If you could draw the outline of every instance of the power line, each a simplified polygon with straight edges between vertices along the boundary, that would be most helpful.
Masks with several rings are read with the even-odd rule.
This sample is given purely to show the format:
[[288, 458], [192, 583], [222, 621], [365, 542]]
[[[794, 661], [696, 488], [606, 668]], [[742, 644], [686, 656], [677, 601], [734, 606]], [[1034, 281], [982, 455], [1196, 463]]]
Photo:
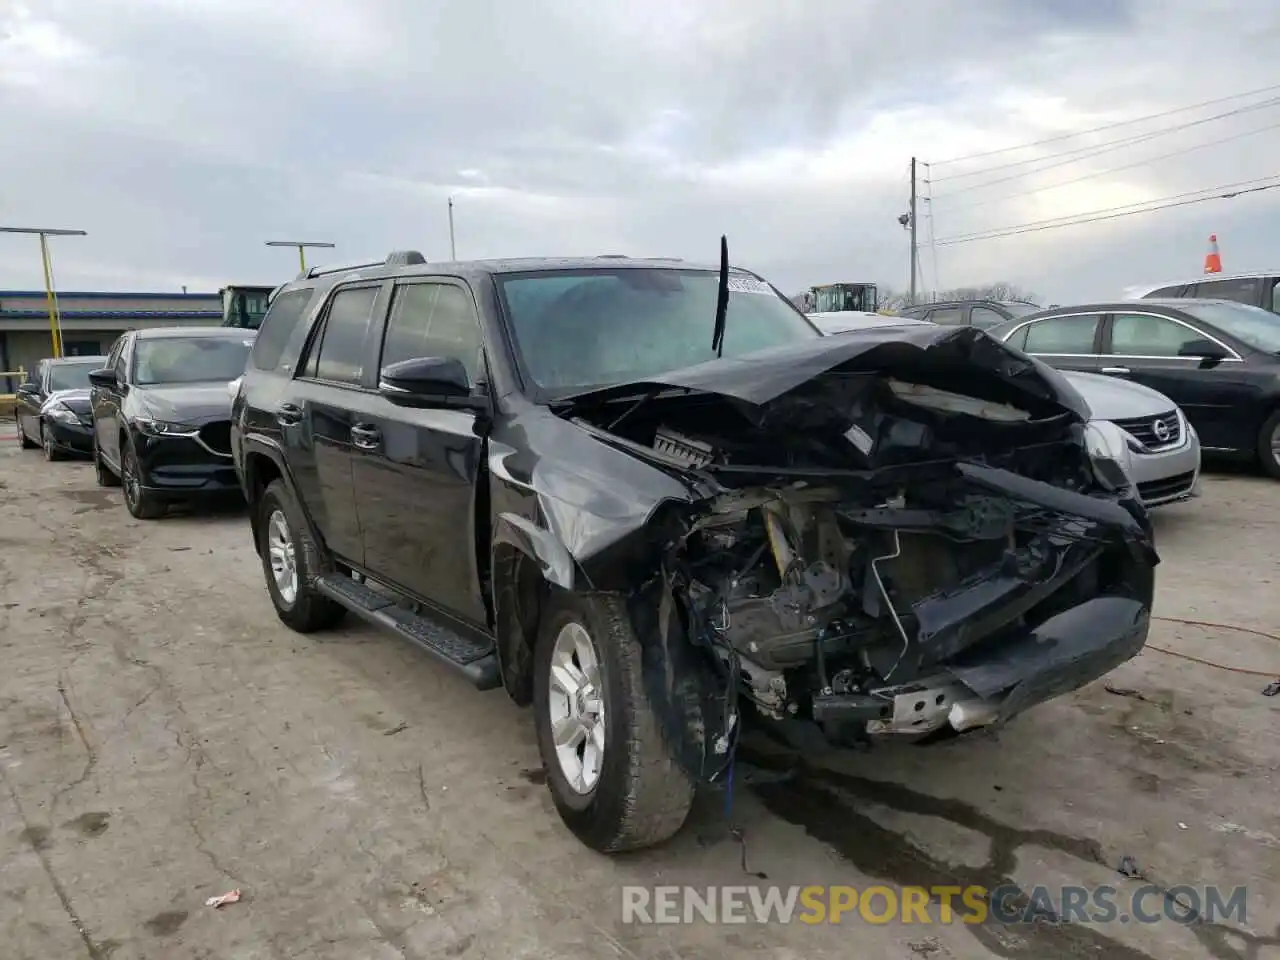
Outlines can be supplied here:
[[948, 197], [1017, 179], [1095, 156], [1132, 146], [1218, 120], [1241, 115], [1280, 104], [1280, 97], [1274, 97], [1267, 100], [1203, 118], [1140, 134], [1131, 135], [1112, 142], [1076, 148], [1047, 156], [1035, 157], [970, 172], [938, 178], [933, 182], [941, 182], [994, 172], [1019, 166], [1064, 158], [1055, 163], [1048, 163], [1042, 167], [967, 187], [942, 195]]
[[989, 199], [969, 202], [948, 207], [950, 211], [988, 205], [1019, 197], [1032, 195], [1097, 178], [1146, 166], [1164, 160], [1180, 156], [1203, 149], [1231, 142], [1280, 128], [1280, 121], [1263, 127], [1241, 132], [1230, 136], [1196, 144], [1160, 155], [1117, 167], [1092, 172], [1067, 180], [1040, 187], [1035, 187]]
[[1204, 101], [1126, 120], [1105, 124], [1081, 131], [1072, 132], [1018, 145], [933, 162], [931, 166], [941, 166], [1008, 153], [1122, 127], [1187, 112], [1204, 107], [1228, 102], [1259, 94], [1280, 90], [1280, 83], [1249, 91]]
[[[1238, 196], [1280, 188], [1280, 181], [1274, 176], [1207, 188], [1162, 198], [1023, 224], [943, 238], [936, 241], [938, 246], [944, 246], [999, 238], [1115, 219], [1221, 199], [1232, 199]], [[1223, 191], [1205, 196], [1196, 196], [1210, 191]]]

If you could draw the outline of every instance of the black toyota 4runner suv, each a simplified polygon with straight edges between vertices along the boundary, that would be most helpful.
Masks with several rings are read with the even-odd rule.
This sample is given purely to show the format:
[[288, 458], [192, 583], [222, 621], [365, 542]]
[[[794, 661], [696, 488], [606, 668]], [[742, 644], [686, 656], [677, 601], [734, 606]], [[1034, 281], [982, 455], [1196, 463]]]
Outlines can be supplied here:
[[719, 266], [614, 257], [434, 263], [409, 250], [372, 264], [307, 272], [275, 294], [233, 402], [233, 452], [269, 594], [282, 621], [301, 633], [333, 626], [349, 611], [415, 643], [483, 689], [502, 686], [519, 705], [533, 704], [538, 744], [558, 813], [585, 844], [607, 853], [658, 843], [681, 828], [698, 784], [726, 778], [746, 720], [804, 749], [863, 744], [880, 739], [930, 740], [1004, 722], [1026, 708], [1077, 688], [1138, 653], [1147, 636], [1156, 560], [1146, 515], [1120, 469], [1091, 436], [1085, 402], [1057, 372], [970, 327], [894, 326], [826, 338], [767, 281], [729, 265], [723, 244]]

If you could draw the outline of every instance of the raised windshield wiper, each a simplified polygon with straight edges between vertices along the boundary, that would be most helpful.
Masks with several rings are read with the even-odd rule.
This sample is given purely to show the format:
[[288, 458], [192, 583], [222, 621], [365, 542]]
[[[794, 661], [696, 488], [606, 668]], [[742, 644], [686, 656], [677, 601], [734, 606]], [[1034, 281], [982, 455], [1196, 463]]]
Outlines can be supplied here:
[[727, 307], [729, 298], [728, 278], [729, 266], [726, 236], [722, 235], [721, 240], [720, 265], [717, 302], [712, 341], [712, 350], [716, 352], [717, 359], [722, 357], [723, 343], [726, 326]]

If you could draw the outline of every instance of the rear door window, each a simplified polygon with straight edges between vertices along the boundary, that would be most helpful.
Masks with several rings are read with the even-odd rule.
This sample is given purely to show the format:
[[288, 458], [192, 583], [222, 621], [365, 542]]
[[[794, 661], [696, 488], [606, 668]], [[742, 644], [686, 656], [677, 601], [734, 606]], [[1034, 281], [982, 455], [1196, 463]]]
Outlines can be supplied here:
[[1008, 320], [1005, 316], [993, 309], [983, 306], [973, 306], [971, 310], [971, 325], [980, 329], [986, 330]]
[[378, 290], [376, 286], [338, 289], [331, 301], [321, 327], [314, 336], [307, 360], [300, 376], [337, 383], [359, 385], [363, 374], [366, 336]]
[[313, 289], [301, 289], [282, 293], [273, 301], [264, 318], [256, 338], [250, 361], [255, 368], [262, 370], [275, 370], [280, 363], [284, 350], [305, 314], [314, 293]]
[[964, 312], [962, 308], [956, 307], [946, 307], [944, 308], [934, 308], [929, 315], [929, 320], [934, 323], [942, 325], [964, 325]]
[[1192, 296], [1196, 298], [1223, 299], [1253, 305], [1260, 304], [1261, 281], [1259, 278], [1240, 278], [1228, 280], [1201, 281], [1195, 285]]
[[1100, 316], [1095, 314], [1051, 317], [1028, 324], [1024, 351], [1033, 354], [1071, 355], [1092, 355], [1096, 353], [1094, 343]]

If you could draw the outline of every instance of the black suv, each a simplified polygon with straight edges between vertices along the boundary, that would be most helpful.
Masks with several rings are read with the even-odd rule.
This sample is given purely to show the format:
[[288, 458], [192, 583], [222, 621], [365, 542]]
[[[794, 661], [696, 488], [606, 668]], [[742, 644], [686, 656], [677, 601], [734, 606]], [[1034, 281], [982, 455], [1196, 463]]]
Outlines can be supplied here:
[[947, 734], [998, 723], [1036, 703], [1076, 688], [1137, 653], [1146, 640], [1156, 561], [1146, 516], [1118, 465], [1087, 443], [1087, 406], [1060, 374], [973, 329], [901, 324], [826, 338], [769, 283], [726, 262], [717, 267], [617, 257], [430, 263], [411, 250], [372, 264], [306, 272], [274, 296], [233, 403], [232, 446], [268, 591], [281, 621], [301, 633], [335, 625], [348, 610], [417, 644], [485, 690], [501, 685], [518, 704], [534, 704], [537, 740], [558, 813], [583, 842], [603, 852], [642, 847], [670, 837], [684, 822], [697, 784], [727, 776], [746, 716], [803, 747]]
[[104, 366], [89, 373], [93, 426], [92, 447], [98, 482], [101, 486], [123, 485], [124, 502], [131, 515], [142, 520], [162, 517], [170, 503], [239, 495], [240, 489], [230, 450], [230, 383], [243, 372], [255, 332], [228, 328], [172, 327], [129, 332], [114, 342]]

